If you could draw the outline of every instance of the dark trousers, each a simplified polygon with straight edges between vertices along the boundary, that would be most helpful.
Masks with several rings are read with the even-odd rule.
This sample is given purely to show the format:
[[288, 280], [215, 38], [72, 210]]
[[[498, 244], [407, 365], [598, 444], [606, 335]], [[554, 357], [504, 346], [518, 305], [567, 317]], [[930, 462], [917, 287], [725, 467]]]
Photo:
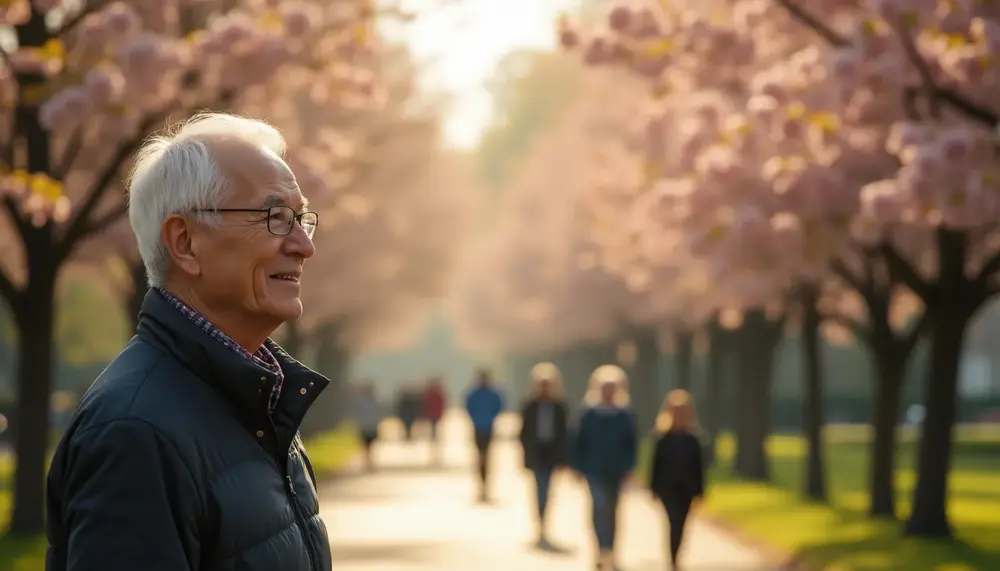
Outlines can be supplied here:
[[536, 502], [538, 518], [540, 523], [544, 523], [548, 502], [552, 476], [555, 469], [555, 465], [546, 463], [537, 465], [532, 469], [536, 485]]
[[474, 437], [478, 460], [478, 469], [481, 488], [481, 493], [485, 494], [487, 489], [489, 466], [489, 451], [493, 436], [492, 429], [476, 429]]
[[669, 526], [670, 550], [671, 562], [676, 565], [683, 538], [685, 524], [688, 516], [693, 498], [687, 494], [671, 494], [661, 499], [666, 512]]
[[622, 478], [617, 476], [598, 476], [594, 475], [587, 477], [588, 486], [592, 497], [592, 511], [593, 525], [599, 549], [601, 552], [614, 550], [617, 525], [617, 515], [621, 489]]

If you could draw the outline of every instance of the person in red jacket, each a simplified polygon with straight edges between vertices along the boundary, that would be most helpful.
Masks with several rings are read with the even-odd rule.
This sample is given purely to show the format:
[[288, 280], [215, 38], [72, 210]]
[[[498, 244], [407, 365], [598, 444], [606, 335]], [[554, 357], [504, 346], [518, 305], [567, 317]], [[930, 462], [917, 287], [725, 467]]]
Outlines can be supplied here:
[[442, 418], [447, 404], [447, 399], [440, 377], [434, 376], [429, 379], [423, 395], [423, 416], [427, 421], [430, 428], [430, 439], [434, 449], [435, 461], [440, 463], [441, 457], [441, 451], [437, 436], [437, 428], [438, 424]]

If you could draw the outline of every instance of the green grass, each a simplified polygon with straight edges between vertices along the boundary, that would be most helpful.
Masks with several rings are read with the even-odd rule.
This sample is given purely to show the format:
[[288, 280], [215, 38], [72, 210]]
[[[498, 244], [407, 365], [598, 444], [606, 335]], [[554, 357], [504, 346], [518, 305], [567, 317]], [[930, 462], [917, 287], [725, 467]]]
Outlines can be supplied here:
[[[867, 431], [836, 427], [828, 430], [827, 445], [828, 482], [831, 496], [829, 505], [805, 501], [801, 493], [804, 468], [805, 441], [795, 436], [773, 436], [768, 443], [774, 484], [769, 486], [738, 481], [728, 475], [734, 444], [728, 437], [720, 440], [720, 462], [711, 477], [705, 509], [709, 513], [759, 541], [801, 561], [810, 569], [833, 571], [1000, 571], [1000, 434], [995, 430], [959, 430], [950, 482], [949, 514], [955, 530], [956, 540], [940, 541], [904, 539], [899, 522], [870, 520], [865, 514], [867, 503]], [[909, 512], [910, 495], [915, 481], [913, 469], [916, 445], [912, 434], [903, 433], [898, 449], [897, 475], [899, 508], [903, 517]]]
[[[355, 428], [349, 424], [340, 428], [305, 440], [305, 445], [318, 480], [333, 475], [347, 464], [358, 448], [359, 442]], [[46, 541], [44, 537], [15, 540], [0, 534], [0, 571], [42, 571], [45, 567], [45, 558]], [[13, 461], [9, 458], [0, 458], [0, 530], [6, 529], [11, 510], [10, 482], [13, 470]]]

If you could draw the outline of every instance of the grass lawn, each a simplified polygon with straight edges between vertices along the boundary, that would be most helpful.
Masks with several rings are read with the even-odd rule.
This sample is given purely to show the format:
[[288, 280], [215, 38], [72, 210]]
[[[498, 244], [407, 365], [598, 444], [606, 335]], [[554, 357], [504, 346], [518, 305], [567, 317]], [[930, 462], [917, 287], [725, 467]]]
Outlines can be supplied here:
[[[772, 463], [774, 486], [743, 483], [728, 476], [734, 443], [728, 437], [720, 442], [720, 462], [709, 484], [706, 511], [768, 545], [795, 556], [812, 569], [831, 571], [1000, 571], [1000, 434], [995, 430], [959, 429], [950, 484], [950, 516], [957, 538], [953, 541], [918, 541], [901, 537], [901, 523], [869, 520], [864, 514], [867, 503], [867, 435], [865, 429], [830, 427], [827, 439], [828, 482], [831, 494], [830, 506], [805, 501], [800, 493], [804, 470], [805, 442], [796, 436], [772, 436], [768, 448]], [[897, 473], [899, 508], [904, 515], [909, 512], [910, 493], [914, 485], [915, 435], [904, 433], [899, 447]]]
[[[359, 443], [354, 426], [346, 425], [340, 429], [305, 440], [305, 445], [317, 478], [322, 478], [333, 474], [343, 467], [357, 450]], [[13, 540], [6, 537], [0, 531], [0, 571], [43, 571], [45, 567], [44, 557], [47, 540], [43, 537], [27, 540]], [[9, 458], [0, 458], [0, 530], [6, 529], [11, 511], [10, 481], [13, 469], [13, 461]]]

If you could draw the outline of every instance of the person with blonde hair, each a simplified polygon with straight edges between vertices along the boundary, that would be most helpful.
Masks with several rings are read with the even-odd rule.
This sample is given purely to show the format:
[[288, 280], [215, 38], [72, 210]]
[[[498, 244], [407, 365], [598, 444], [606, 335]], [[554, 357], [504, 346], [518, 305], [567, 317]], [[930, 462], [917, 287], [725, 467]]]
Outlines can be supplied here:
[[535, 365], [531, 371], [532, 393], [521, 409], [521, 420], [520, 441], [523, 448], [525, 467], [533, 473], [536, 486], [536, 496], [538, 535], [537, 545], [539, 549], [549, 549], [553, 546], [547, 539], [545, 521], [552, 475], [558, 467], [564, 465], [568, 431], [567, 410], [561, 395], [561, 373], [554, 364], [546, 362]]
[[702, 447], [698, 436], [700, 432], [693, 400], [689, 392], [679, 389], [669, 392], [664, 400], [656, 422], [658, 437], [651, 466], [650, 486], [653, 496], [661, 502], [665, 510], [669, 526], [670, 561], [676, 570], [686, 521], [693, 504], [700, 501], [704, 494], [705, 481]]
[[630, 478], [635, 467], [637, 454], [636, 422], [628, 406], [628, 379], [624, 371], [616, 365], [602, 365], [592, 373], [585, 402], [587, 406], [580, 418], [573, 448], [573, 461], [575, 469], [586, 482], [592, 499], [592, 520], [598, 548], [597, 569], [617, 569], [614, 554], [618, 507], [621, 490]]

